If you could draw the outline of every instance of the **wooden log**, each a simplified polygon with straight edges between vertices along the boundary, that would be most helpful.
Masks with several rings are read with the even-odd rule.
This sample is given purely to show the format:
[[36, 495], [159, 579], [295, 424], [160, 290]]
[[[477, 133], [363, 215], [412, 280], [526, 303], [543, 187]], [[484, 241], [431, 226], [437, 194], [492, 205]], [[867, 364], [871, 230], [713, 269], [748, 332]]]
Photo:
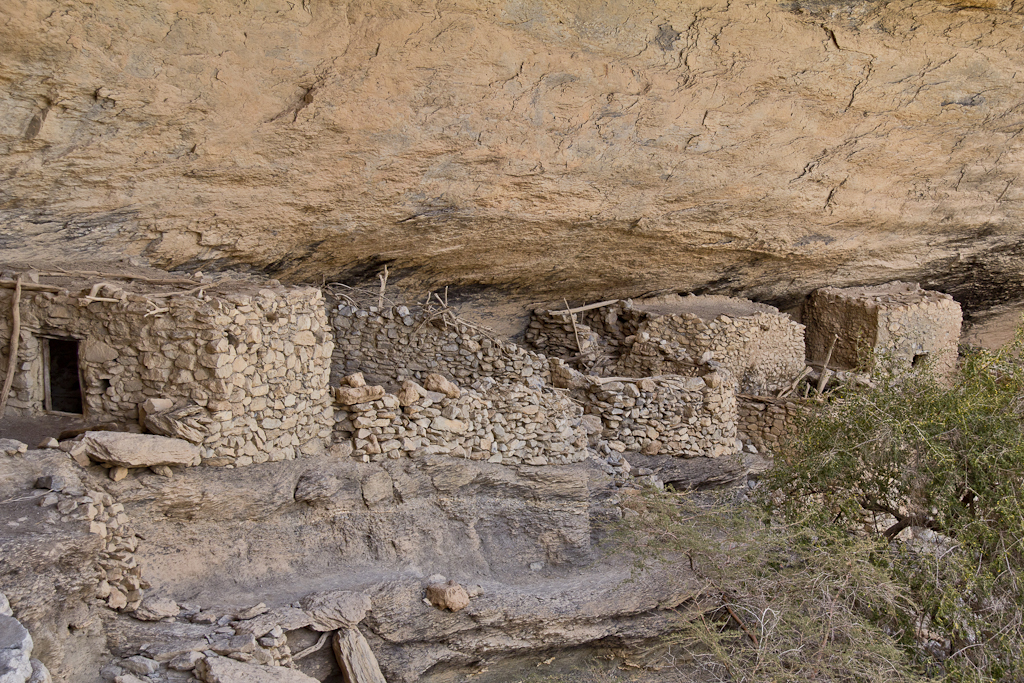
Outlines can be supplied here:
[[342, 670], [345, 683], [387, 683], [380, 669], [377, 661], [365, 638], [357, 628], [337, 630], [333, 640], [333, 647], [336, 658]]
[[822, 393], [832, 373], [828, 368], [828, 365], [830, 361], [839, 336], [838, 334], [835, 334], [830, 346], [822, 368], [822, 372], [817, 387], [818, 394]]
[[194, 279], [171, 278], [151, 278], [125, 274], [107, 273], [95, 271], [72, 271], [61, 270], [57, 271], [45, 271], [39, 272], [39, 275], [46, 277], [99, 277], [137, 281], [153, 284], [174, 284], [193, 285], [197, 283]]
[[571, 309], [548, 311], [552, 314], [563, 314], [567, 313], [570, 314], [579, 313], [619, 303], [620, 300], [616, 299], [617, 300], [609, 300], [583, 306]]
[[0, 390], [0, 420], [4, 415], [11, 390], [15, 372], [17, 367], [21, 325], [20, 314], [20, 298], [22, 286], [22, 276], [19, 274], [15, 284], [13, 296], [11, 313], [12, 319], [12, 328], [9, 351], [9, 357], [6, 374], [2, 390]]

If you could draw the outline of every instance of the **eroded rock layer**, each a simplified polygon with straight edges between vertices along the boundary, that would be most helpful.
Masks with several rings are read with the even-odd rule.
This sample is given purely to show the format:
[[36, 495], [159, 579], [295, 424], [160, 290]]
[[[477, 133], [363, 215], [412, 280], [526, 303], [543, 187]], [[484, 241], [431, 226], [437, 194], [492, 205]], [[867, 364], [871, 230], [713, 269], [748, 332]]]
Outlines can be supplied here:
[[509, 293], [597, 298], [666, 290], [739, 294], [788, 306], [819, 285], [868, 284], [901, 278], [953, 293], [970, 311], [1021, 298], [1021, 95], [1024, 90], [1024, 19], [1009, 1], [954, 2], [667, 2], [350, 0], [164, 2], [16, 0], [0, 7], [0, 244], [13, 261], [143, 256], [160, 267], [252, 267], [292, 280], [357, 279], [390, 264], [395, 280], [418, 286], [497, 286]]

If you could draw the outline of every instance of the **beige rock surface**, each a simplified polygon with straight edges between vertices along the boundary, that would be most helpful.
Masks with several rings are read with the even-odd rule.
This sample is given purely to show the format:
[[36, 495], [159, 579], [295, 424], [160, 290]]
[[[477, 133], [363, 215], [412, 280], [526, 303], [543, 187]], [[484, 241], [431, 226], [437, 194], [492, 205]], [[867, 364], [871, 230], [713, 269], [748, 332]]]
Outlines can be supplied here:
[[156, 265], [209, 269], [245, 264], [292, 279], [360, 278], [390, 263], [393, 282], [421, 285], [500, 285], [508, 292], [596, 298], [663, 290], [738, 294], [787, 305], [818, 286], [911, 280], [955, 294], [968, 311], [1022, 297], [1021, 73], [1024, 19], [1008, 0], [966, 4], [949, 1], [740, 3], [550, 1], [531, 3], [417, 0], [306, 1], [301, 3], [167, 2], [20, 0], [0, 6], [0, 242], [11, 261], [143, 256]]
[[282, 667], [265, 666], [237, 661], [226, 657], [208, 657], [197, 664], [196, 669], [202, 680], [208, 683], [312, 683], [318, 680], [305, 675], [299, 671]]
[[85, 454], [94, 461], [112, 464], [122, 468], [147, 467], [163, 465], [191, 465], [197, 462], [200, 457], [199, 449], [194, 445], [183, 440], [154, 435], [117, 432], [90, 432], [83, 434], [82, 443]]

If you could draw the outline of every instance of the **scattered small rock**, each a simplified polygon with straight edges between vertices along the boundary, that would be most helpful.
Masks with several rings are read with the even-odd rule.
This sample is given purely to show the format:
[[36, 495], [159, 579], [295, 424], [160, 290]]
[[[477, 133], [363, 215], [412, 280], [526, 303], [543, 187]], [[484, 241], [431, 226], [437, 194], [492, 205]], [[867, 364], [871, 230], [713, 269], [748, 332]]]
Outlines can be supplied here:
[[0, 453], [10, 456], [14, 456], [24, 454], [28, 449], [27, 444], [13, 439], [0, 439]]
[[469, 605], [470, 598], [465, 588], [451, 579], [449, 582], [429, 585], [426, 590], [426, 596], [430, 603], [439, 609], [443, 610], [447, 609], [453, 612], [460, 611]]
[[178, 616], [180, 609], [178, 605], [174, 600], [163, 597], [154, 596], [145, 598], [141, 606], [135, 610], [132, 614], [135, 618], [144, 621], [158, 621], [165, 618]]

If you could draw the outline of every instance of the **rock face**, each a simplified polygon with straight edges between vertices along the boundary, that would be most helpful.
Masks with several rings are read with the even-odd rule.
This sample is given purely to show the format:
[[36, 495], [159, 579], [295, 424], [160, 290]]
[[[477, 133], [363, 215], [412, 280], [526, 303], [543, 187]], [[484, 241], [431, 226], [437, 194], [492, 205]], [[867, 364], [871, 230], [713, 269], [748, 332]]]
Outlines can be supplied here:
[[0, 174], [0, 242], [11, 260], [145, 256], [155, 265], [212, 268], [243, 264], [293, 279], [359, 279], [389, 264], [395, 280], [413, 285], [500, 285], [506, 292], [566, 294], [569, 298], [631, 296], [658, 289], [737, 294], [788, 305], [820, 285], [868, 284], [900, 278], [952, 293], [969, 311], [1022, 297], [1021, 199], [1020, 68], [1024, 18], [1009, 0], [896, 2], [686, 3], [486, 3], [472, 0], [453, 6], [407, 0], [291, 3], [277, 7], [211, 0], [200, 13], [180, 0], [155, 5], [117, 0], [66, 3], [26, 0], [0, 10]]

